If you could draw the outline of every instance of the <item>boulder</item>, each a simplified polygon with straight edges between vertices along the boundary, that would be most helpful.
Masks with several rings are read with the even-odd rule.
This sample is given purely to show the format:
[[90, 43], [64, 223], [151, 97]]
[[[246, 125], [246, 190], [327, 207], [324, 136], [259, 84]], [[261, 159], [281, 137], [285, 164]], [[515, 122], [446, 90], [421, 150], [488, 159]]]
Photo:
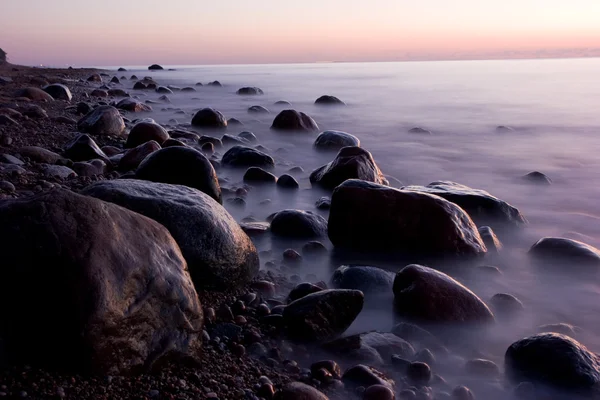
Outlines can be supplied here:
[[519, 340], [512, 344], [505, 353], [505, 372], [509, 380], [516, 384], [523, 382], [529, 382], [538, 383], [575, 394], [585, 396], [597, 396], [600, 392], [599, 388], [600, 382], [600, 363], [597, 355], [589, 350], [583, 345], [570, 337], [554, 333], [542, 333]]
[[124, 72], [128, 70], [122, 67], [121, 67], [119, 68], [118, 69], [119, 72]]
[[446, 274], [427, 267], [413, 264], [404, 268], [396, 275], [393, 285], [393, 289], [395, 300], [395, 310], [401, 316], [417, 323], [432, 324], [468, 324], [489, 323], [494, 321], [494, 316], [485, 303], [476, 295], [467, 288]]
[[497, 316], [502, 317], [511, 317], [522, 312], [524, 309], [522, 302], [514, 296], [506, 293], [498, 293], [491, 297], [489, 303], [491, 308]]
[[564, 267], [566, 272], [573, 270], [580, 272], [585, 272], [596, 273], [600, 267], [600, 250], [592, 246], [576, 240], [557, 237], [546, 237], [537, 241], [529, 250], [529, 255], [537, 262], [552, 267]]
[[138, 81], [134, 84], [133, 89], [136, 90], [144, 90], [148, 89], [147, 85], [141, 81]]
[[297, 189], [299, 188], [299, 184], [297, 180], [295, 178], [288, 174], [282, 174], [277, 180], [277, 186], [283, 189]]
[[110, 83], [119, 84], [120, 84], [120, 81], [118, 77], [117, 76], [113, 76], [110, 81]]
[[333, 189], [348, 179], [358, 179], [384, 185], [390, 184], [380, 171], [371, 154], [367, 151], [359, 147], [344, 147], [338, 153], [333, 161], [313, 171], [310, 175], [310, 182], [315, 185], [328, 189]]
[[131, 130], [127, 138], [125, 146], [127, 148], [133, 148], [152, 140], [161, 145], [169, 138], [169, 134], [161, 125], [150, 122], [138, 122]]
[[42, 89], [55, 99], [60, 100], [70, 101], [72, 99], [72, 95], [68, 87], [62, 84], [53, 84], [46, 86]]
[[197, 90], [193, 87], [184, 87], [180, 90], [183, 92], [196, 92]]
[[274, 168], [274, 161], [272, 157], [258, 150], [248, 147], [237, 145], [227, 151], [223, 156], [221, 161], [223, 166], [234, 167], [251, 167]]
[[47, 177], [62, 179], [68, 179], [77, 176], [77, 173], [70, 168], [62, 165], [58, 165], [42, 164], [42, 170], [43, 174]]
[[58, 154], [46, 149], [40, 147], [34, 146], [27, 146], [19, 149], [18, 152], [22, 157], [27, 157], [33, 161], [40, 163], [54, 164], [61, 160], [64, 160], [64, 158]]
[[543, 185], [550, 185], [552, 184], [552, 180], [546, 175], [538, 171], [534, 171], [527, 174], [522, 177], [525, 180], [534, 184]]
[[503, 247], [502, 243], [495, 234], [493, 230], [488, 226], [482, 226], [477, 229], [480, 235], [489, 252], [498, 253]]
[[163, 142], [162, 147], [166, 148], [167, 147], [181, 146], [182, 147], [188, 147], [187, 144], [182, 141], [176, 139], [170, 138]]
[[88, 162], [76, 162], [72, 164], [72, 169], [77, 175], [81, 176], [85, 176], [89, 177], [103, 174], [106, 172], [107, 166], [103, 160], [99, 159], [95, 159]]
[[317, 123], [309, 116], [305, 113], [290, 109], [282, 111], [277, 115], [272, 124], [271, 129], [283, 131], [303, 131], [307, 132], [316, 131], [319, 129]]
[[198, 111], [194, 116], [191, 122], [192, 126], [207, 128], [218, 129], [227, 128], [227, 121], [222, 113], [212, 108], [205, 108]]
[[317, 105], [346, 105], [345, 103], [338, 98], [334, 96], [328, 95], [324, 95], [320, 97], [315, 101], [316, 106]]
[[87, 78], [88, 83], [89, 82], [102, 82], [102, 78], [100, 74], [95, 73], [91, 75]]
[[357, 251], [378, 251], [403, 252], [432, 255], [479, 255], [486, 252], [486, 248], [473, 222], [465, 212], [455, 204], [434, 195], [397, 189], [365, 181], [352, 179], [346, 181], [335, 189], [332, 196], [328, 227], [329, 238], [336, 247], [350, 249]]
[[117, 103], [116, 106], [119, 109], [131, 112], [147, 112], [152, 111], [152, 107], [132, 98], [124, 98]]
[[275, 394], [274, 400], [328, 400], [327, 396], [315, 388], [304, 383], [298, 382], [289, 383], [280, 390]]
[[28, 105], [22, 112], [22, 114], [30, 118], [37, 119], [41, 119], [48, 118], [48, 114], [47, 113], [44, 109], [39, 106], [35, 105]]
[[235, 118], [230, 118], [226, 121], [228, 122], [228, 126], [243, 126], [244, 124], [239, 120]]
[[90, 96], [100, 98], [104, 98], [108, 97], [108, 91], [101, 89], [94, 89], [91, 93], [90, 91]]
[[173, 94], [173, 91], [167, 87], [161, 86], [159, 86], [154, 90], [158, 93], [165, 94]]
[[394, 274], [379, 268], [367, 266], [353, 266], [343, 265], [335, 270], [332, 279], [332, 284], [335, 288], [360, 290], [366, 294], [386, 294], [391, 293], [394, 279]]
[[161, 149], [161, 146], [157, 142], [153, 141], [149, 141], [129, 150], [123, 154], [118, 162], [118, 166], [119, 170], [124, 171], [131, 171], [137, 169], [140, 164], [151, 154]]
[[292, 302], [284, 309], [283, 316], [287, 334], [291, 339], [304, 342], [325, 342], [335, 339], [347, 329], [359, 314], [362, 309], [364, 301], [364, 296], [362, 292], [354, 290], [343, 290], [325, 290], [310, 294]]
[[263, 95], [264, 93], [260, 88], [256, 87], [243, 87], [239, 89], [235, 92], [239, 95]]
[[224, 134], [221, 138], [221, 141], [224, 146], [245, 145], [249, 143], [247, 140], [241, 137], [237, 136], [233, 136], [228, 134]]
[[[9, 362], [23, 363], [69, 369], [78, 373], [89, 372], [114, 375], [135, 373], [167, 360], [199, 356], [203, 320], [202, 310], [179, 248], [167, 230], [155, 221], [121, 207], [62, 189], [54, 189], [26, 199], [6, 200], [0, 204], [0, 250], [3, 256], [0, 284], [0, 335], [3, 339], [5, 355]], [[52, 327], [40, 335], [40, 326]]]
[[118, 97], [130, 97], [129, 93], [122, 89], [111, 89], [107, 92], [109, 96]]
[[269, 184], [275, 184], [277, 180], [276, 176], [258, 167], [250, 167], [245, 173], [243, 177], [244, 182], [256, 183]]
[[201, 145], [208, 143], [212, 144], [214, 148], [219, 148], [223, 147], [223, 143], [222, 143], [221, 139], [209, 136], [203, 135], [197, 139], [198, 144]]
[[302, 282], [294, 287], [290, 292], [287, 299], [287, 303], [290, 303], [294, 301], [304, 297], [310, 294], [318, 292], [324, 290], [323, 288], [307, 282]]
[[258, 271], [259, 267], [258, 253], [251, 241], [234, 219], [222, 206], [209, 196], [195, 189], [184, 186], [134, 180], [112, 180], [97, 182], [87, 187], [83, 193], [106, 201], [110, 201], [153, 219], [167, 228], [179, 246], [187, 262], [190, 274], [196, 288], [220, 290], [240, 286], [250, 281]]
[[302, 239], [308, 239], [322, 237], [327, 234], [327, 221], [319, 215], [309, 211], [295, 210], [290, 209], [278, 212], [273, 217], [271, 223], [271, 230], [274, 235], [282, 237]]
[[338, 151], [345, 147], [360, 147], [360, 140], [355, 136], [345, 132], [331, 130], [329, 131], [325, 131], [319, 134], [314, 143], [313, 146], [316, 150], [327, 151]]
[[148, 70], [163, 70], [165, 69], [161, 66], [157, 64], [153, 64], [148, 67]]
[[495, 197], [489, 193], [483, 190], [475, 189], [454, 182], [446, 181], [438, 181], [425, 186], [406, 186], [402, 188], [403, 190], [434, 194], [456, 204], [466, 211], [475, 222], [479, 225], [488, 225], [493, 227], [502, 226], [513, 226], [517, 227], [527, 223], [525, 217], [521, 214], [519, 210], [506, 202]]
[[375, 385], [382, 385], [390, 388], [394, 385], [393, 381], [387, 379], [383, 373], [371, 367], [359, 364], [352, 367], [345, 371], [342, 377], [342, 382], [345, 384], [346, 388], [353, 389], [361, 386], [365, 388]]
[[416, 127], [409, 129], [409, 133], [419, 134], [424, 135], [431, 135], [432, 133], [431, 131], [420, 127]]
[[121, 136], [125, 129], [125, 123], [120, 113], [115, 107], [109, 106], [99, 106], [91, 111], [79, 120], [77, 124], [78, 132], [87, 133], [95, 135], [108, 136]]
[[154, 152], [142, 162], [136, 172], [136, 178], [149, 181], [181, 185], [197, 189], [205, 193], [219, 203], [222, 203], [222, 196], [220, 187], [214, 167], [202, 153], [194, 149], [186, 147], [169, 147]]
[[69, 142], [66, 144], [64, 153], [65, 157], [75, 161], [86, 161], [94, 159], [101, 159], [107, 162], [108, 157], [98, 146], [90, 136], [86, 134], [79, 134]]
[[266, 107], [258, 105], [255, 105], [248, 108], [248, 112], [252, 114], [267, 114], [271, 112], [266, 108]]
[[385, 333], [374, 331], [345, 337], [326, 343], [323, 347], [327, 350], [352, 361], [376, 363], [377, 364], [382, 364], [384, 360], [389, 360], [392, 354], [407, 359], [413, 359], [415, 355], [415, 350], [411, 344], [405, 340], [391, 333]]
[[20, 97], [27, 98], [33, 101], [54, 101], [54, 98], [49, 94], [40, 88], [28, 87], [29, 88], [24, 88], [17, 91], [14, 95], [14, 97]]
[[238, 138], [239, 137], [250, 143], [256, 143], [258, 140], [255, 134], [251, 132], [247, 131], [243, 131], [238, 134]]

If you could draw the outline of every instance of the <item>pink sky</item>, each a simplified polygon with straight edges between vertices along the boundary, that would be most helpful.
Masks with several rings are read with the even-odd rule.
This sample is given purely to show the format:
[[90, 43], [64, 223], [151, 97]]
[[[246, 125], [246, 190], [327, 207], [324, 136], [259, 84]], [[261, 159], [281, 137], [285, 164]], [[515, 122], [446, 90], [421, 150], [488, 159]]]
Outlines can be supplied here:
[[428, 59], [600, 56], [600, 0], [559, 1], [555, 0], [506, 0], [495, 2], [484, 0], [424, 0], [420, 1], [390, 0], [306, 0], [300, 2], [273, 0], [222, 0], [215, 2], [192, 0], [105, 0], [101, 2], [31, 0], [2, 1], [0, 5], [0, 47], [7, 51], [12, 62], [33, 65], [146, 65], [154, 62], [169, 65], [194, 64], [302, 62], [325, 61], [382, 61]]

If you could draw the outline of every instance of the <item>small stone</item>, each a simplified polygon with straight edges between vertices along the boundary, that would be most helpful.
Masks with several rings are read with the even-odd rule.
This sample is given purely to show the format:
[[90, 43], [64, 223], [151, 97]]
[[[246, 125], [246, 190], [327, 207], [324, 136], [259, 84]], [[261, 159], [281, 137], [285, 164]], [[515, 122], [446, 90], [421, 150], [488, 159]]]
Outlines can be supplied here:
[[407, 368], [407, 376], [410, 382], [416, 385], [420, 386], [424, 386], [428, 384], [431, 378], [431, 371], [430, 367], [426, 363], [420, 362], [412, 362]]
[[15, 187], [11, 182], [5, 181], [0, 181], [0, 190], [12, 193], [13, 191], [14, 193], [16, 189]]
[[465, 369], [470, 375], [482, 377], [494, 378], [500, 376], [500, 369], [493, 361], [481, 359], [473, 359], [468, 361], [465, 365]]
[[365, 391], [363, 399], [366, 400], [394, 400], [395, 398], [394, 392], [388, 387], [383, 385], [370, 385]]
[[473, 394], [470, 390], [470, 389], [464, 386], [458, 386], [453, 390], [452, 395], [452, 399], [459, 400], [474, 400], [475, 398]]
[[301, 263], [302, 261], [302, 256], [296, 251], [292, 249], [288, 249], [284, 251], [283, 255], [283, 259], [284, 263], [292, 265], [297, 265]]

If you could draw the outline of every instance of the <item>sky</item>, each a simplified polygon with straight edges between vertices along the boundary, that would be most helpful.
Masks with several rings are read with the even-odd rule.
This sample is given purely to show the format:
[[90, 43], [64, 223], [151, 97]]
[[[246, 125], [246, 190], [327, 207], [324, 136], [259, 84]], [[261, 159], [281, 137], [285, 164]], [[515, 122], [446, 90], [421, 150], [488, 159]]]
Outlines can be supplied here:
[[160, 64], [173, 65], [318, 62], [327, 61], [380, 61], [600, 56], [600, 0], [244, 0], [0, 0], [0, 45], [8, 54], [11, 62], [28, 65], [118, 66]]

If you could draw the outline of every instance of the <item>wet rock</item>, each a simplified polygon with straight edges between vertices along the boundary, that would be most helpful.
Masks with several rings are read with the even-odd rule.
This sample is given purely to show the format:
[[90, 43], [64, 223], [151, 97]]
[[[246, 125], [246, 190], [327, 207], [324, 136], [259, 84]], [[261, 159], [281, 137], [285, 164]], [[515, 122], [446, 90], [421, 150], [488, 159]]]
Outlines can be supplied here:
[[[448, 323], [457, 324], [489, 323], [495, 321], [492, 313], [483, 301], [467, 288], [447, 275], [443, 273], [427, 267], [412, 264], [404, 268], [396, 275], [393, 286], [395, 301], [395, 309], [398, 314], [410, 320], [423, 323], [436, 324]], [[452, 298], [452, 302], [448, 302], [448, 298]]]
[[269, 232], [270, 228], [270, 224], [263, 222], [243, 222], [239, 225], [247, 235], [251, 237], [258, 237], [263, 235], [268, 232]]
[[169, 147], [187, 147], [187, 145], [183, 142], [179, 140], [171, 138], [170, 138], [163, 142], [162, 147], [166, 148]]
[[133, 87], [134, 90], [144, 90], [148, 89], [148, 86], [144, 83], [141, 81], [139, 81], [135, 83]]
[[137, 169], [140, 164], [151, 154], [161, 149], [161, 146], [157, 142], [153, 141], [149, 141], [142, 144], [132, 149], [130, 149], [124, 154], [123, 154], [118, 163], [119, 170], [124, 171], [129, 171]]
[[21, 156], [26, 157], [33, 161], [40, 163], [54, 164], [59, 161], [64, 160], [62, 156], [49, 150], [40, 147], [34, 146], [27, 146], [19, 149], [18, 152]]
[[551, 185], [552, 181], [549, 177], [542, 173], [538, 171], [534, 171], [527, 174], [522, 177], [525, 180], [535, 184], [544, 185]]
[[198, 111], [194, 116], [191, 122], [193, 126], [206, 128], [217, 129], [227, 128], [227, 121], [222, 113], [212, 108], [205, 108]]
[[274, 162], [273, 158], [265, 153], [249, 147], [241, 146], [237, 145], [228, 150], [223, 156], [221, 161], [223, 166], [234, 167], [251, 167], [274, 168]]
[[157, 64], [153, 64], [148, 67], [148, 70], [163, 70], [165, 69], [161, 66]]
[[493, 295], [489, 302], [490, 306], [496, 315], [506, 317], [510, 317], [515, 315], [523, 311], [524, 307], [521, 301], [514, 296], [506, 293], [500, 293]]
[[273, 122], [271, 128], [272, 129], [283, 131], [304, 131], [306, 132], [315, 131], [319, 129], [317, 124], [311, 117], [304, 113], [289, 109], [281, 111], [276, 117]]
[[129, 93], [122, 89], [112, 89], [108, 90], [108, 96], [119, 97], [130, 97]]
[[180, 90], [183, 92], [196, 92], [197, 90], [193, 87], [184, 87]]
[[222, 84], [218, 81], [212, 81], [207, 84], [207, 86], [216, 87], [222, 87]]
[[158, 124], [150, 122], [138, 122], [131, 130], [127, 138], [125, 145], [126, 148], [133, 148], [149, 141], [154, 141], [161, 145], [169, 138], [169, 134], [163, 127]]
[[29, 88], [24, 88], [16, 91], [13, 97], [18, 97], [27, 98], [33, 101], [45, 101], [49, 102], [54, 101], [54, 98], [49, 94], [43, 90], [39, 88], [31, 87], [27, 87]]
[[367, 294], [384, 294], [391, 293], [394, 278], [394, 274], [379, 268], [367, 266], [352, 266], [344, 265], [335, 270], [332, 279], [332, 283], [335, 288], [360, 290]]
[[322, 197], [318, 199], [315, 204], [316, 208], [322, 210], [329, 210], [331, 206], [331, 199], [327, 197]]
[[356, 388], [360, 386], [367, 387], [374, 385], [381, 385], [392, 388], [394, 382], [385, 378], [385, 375], [379, 371], [371, 367], [359, 364], [350, 368], [343, 373], [342, 380], [347, 388]]
[[406, 372], [408, 380], [413, 384], [419, 387], [427, 385], [431, 379], [431, 371], [430, 367], [426, 363], [420, 362], [413, 362], [408, 365]]
[[87, 114], [78, 121], [77, 126], [79, 132], [105, 136], [121, 136], [125, 129], [125, 124], [123, 119], [118, 110], [111, 106], [99, 106]]
[[280, 176], [277, 180], [277, 186], [283, 189], [297, 189], [299, 188], [299, 184], [295, 178], [290, 175], [286, 174]]
[[286, 249], [283, 253], [283, 262], [288, 265], [299, 265], [302, 261], [302, 256], [296, 251], [292, 249]]
[[271, 112], [266, 108], [266, 107], [258, 105], [255, 105], [248, 108], [248, 112], [252, 114], [267, 114]]
[[50, 177], [65, 179], [72, 178], [78, 175], [70, 168], [65, 166], [59, 165], [51, 165], [47, 164], [43, 166], [42, 171], [45, 176]]
[[320, 97], [315, 101], [316, 106], [317, 105], [346, 105], [345, 103], [338, 98], [334, 96], [328, 95], [324, 95]]
[[247, 131], [243, 131], [238, 134], [238, 138], [239, 137], [245, 140], [250, 143], [256, 143], [258, 140], [255, 134], [251, 132]]
[[311, 364], [310, 370], [312, 375], [317, 375], [318, 371], [325, 369], [330, 374], [333, 379], [341, 379], [342, 374], [340, 366], [336, 362], [332, 360], [322, 360]]
[[234, 136], [227, 134], [226, 134], [221, 137], [221, 141], [225, 147], [226, 146], [241, 145], [245, 145], [249, 143], [248, 141], [240, 137]]
[[[402, 251], [411, 253], [457, 255], [478, 255], [486, 252], [486, 248], [472, 220], [460, 207], [439, 197], [423, 193], [400, 190], [369, 182], [354, 179], [346, 181], [335, 189], [332, 196], [328, 227], [329, 238], [336, 247], [350, 249], [357, 251]], [[434, 230], [428, 228], [435, 225]]]
[[492, 229], [488, 226], [482, 226], [477, 229], [486, 247], [489, 252], [498, 253], [503, 247], [502, 243], [497, 237]]
[[64, 85], [60, 84], [52, 84], [47, 86], [42, 89], [55, 99], [60, 100], [70, 101], [72, 99], [72, 95], [68, 87]]
[[303, 282], [295, 286], [290, 292], [288, 296], [287, 301], [289, 303], [304, 297], [310, 294], [322, 291], [322, 288], [313, 284], [307, 282]]
[[288, 384], [275, 394], [274, 400], [328, 400], [328, 397], [321, 392], [311, 386], [305, 384], [300, 382], [293, 382]]
[[328, 189], [333, 189], [348, 179], [358, 179], [384, 185], [389, 184], [377, 166], [371, 154], [367, 151], [359, 147], [344, 147], [338, 153], [333, 161], [313, 171], [310, 175], [310, 182], [315, 185]]
[[201, 150], [205, 155], [209, 156], [213, 155], [215, 151], [214, 145], [211, 143], [205, 143], [201, 146]]
[[313, 146], [316, 150], [329, 151], [338, 151], [345, 147], [360, 147], [360, 140], [355, 136], [345, 132], [337, 131], [329, 130], [331, 131], [325, 131], [319, 134], [314, 143]]
[[373, 364], [383, 364], [383, 360], [388, 360], [391, 354], [407, 359], [411, 359], [415, 356], [415, 351], [411, 344], [395, 335], [391, 333], [383, 333], [374, 331], [355, 335], [349, 336], [328, 342], [324, 346], [325, 349], [347, 359], [360, 362], [369, 362]]
[[115, 76], [111, 78], [110, 83], [119, 84], [120, 84], [120, 81], [118, 77]]
[[548, 324], [542, 325], [537, 328], [537, 332], [543, 333], [546, 332], [550, 332], [557, 333], [572, 337], [577, 335], [577, 334], [581, 333], [581, 329], [572, 325], [565, 323], [558, 323], [554, 324]]
[[[166, 229], [156, 222], [118, 206], [60, 189], [55, 189], [26, 199], [6, 200], [0, 205], [0, 246], [3, 257], [0, 285], [0, 315], [4, 323], [0, 327], [0, 333], [6, 346], [6, 357], [13, 362], [26, 363], [113, 375], [135, 373], [152, 367], [154, 363], [199, 354], [203, 318], [196, 292], [186, 271], [186, 265], [177, 245]], [[43, 335], [39, 335], [39, 326], [52, 326]]]
[[68, 158], [74, 161], [86, 161], [96, 159], [108, 160], [108, 156], [103, 152], [89, 135], [85, 134], [79, 134], [69, 142], [66, 144], [64, 154]]
[[553, 237], [545, 237], [536, 242], [530, 249], [528, 254], [536, 261], [540, 263], [545, 263], [549, 267], [559, 267], [561, 264], [568, 263], [569, 267], [565, 272], [570, 271], [596, 273], [600, 265], [600, 250], [592, 246], [579, 241], [565, 238]]
[[366, 400], [395, 400], [395, 396], [393, 391], [389, 387], [381, 385], [370, 385], [365, 391], [363, 399]]
[[249, 167], [242, 179], [246, 182], [256, 183], [271, 184], [275, 184], [277, 180], [277, 177], [261, 168], [257, 167]]
[[471, 218], [479, 225], [499, 226], [501, 224], [507, 226], [520, 226], [527, 223], [525, 218], [518, 209], [482, 190], [476, 189], [450, 181], [438, 181], [425, 186], [406, 186], [402, 188], [403, 190], [427, 193], [439, 196], [459, 206], [468, 213]]
[[89, 162], [77, 162], [73, 163], [72, 168], [75, 173], [80, 176], [85, 176], [89, 177], [97, 175], [101, 175], [106, 172], [107, 166], [104, 160], [96, 159]]
[[323, 257], [327, 255], [328, 251], [326, 247], [320, 242], [316, 241], [311, 241], [302, 246], [302, 255], [306, 258], [310, 258], [314, 259]]
[[117, 103], [116, 106], [119, 109], [131, 112], [147, 112], [152, 111], [152, 107], [151, 107], [132, 98], [124, 98]]
[[271, 222], [271, 229], [274, 235], [283, 237], [294, 238], [313, 238], [325, 236], [327, 232], [327, 220], [316, 214], [309, 211], [295, 210], [284, 210], [275, 214]]
[[473, 376], [488, 378], [495, 378], [501, 375], [499, 367], [492, 361], [483, 359], [473, 359], [468, 361], [465, 365], [465, 371], [469, 374]]
[[235, 92], [239, 95], [263, 95], [264, 93], [260, 88], [254, 87], [243, 87], [239, 89]]
[[292, 339], [300, 341], [321, 342], [332, 340], [343, 333], [350, 325], [362, 310], [364, 299], [362, 292], [353, 290], [323, 290], [306, 296], [292, 302], [284, 309], [283, 316], [287, 329], [287, 335]]
[[91, 93], [90, 91], [90, 96], [100, 98], [104, 98], [108, 97], [108, 91], [101, 89], [94, 89]]
[[239, 120], [235, 118], [230, 118], [227, 120], [228, 126], [243, 126], [244, 124]]
[[90, 75], [87, 79], [88, 82], [102, 82], [102, 78], [99, 74], [95, 73], [95, 74]]
[[173, 94], [173, 91], [167, 87], [161, 86], [159, 86], [154, 90], [158, 93], [165, 94]]
[[187, 262], [189, 271], [195, 286], [199, 288], [223, 289], [238, 286], [248, 282], [258, 272], [259, 264], [257, 251], [249, 238], [223, 207], [207, 195], [197, 190], [183, 186], [132, 180], [98, 181], [84, 189], [85, 194], [118, 204], [155, 220], [167, 228], [178, 244]]
[[203, 145], [207, 143], [213, 144], [214, 148], [219, 148], [223, 147], [223, 145], [221, 139], [209, 136], [204, 135], [197, 139], [198, 140], [198, 144]]
[[457, 400], [473, 400], [476, 398], [473, 394], [470, 390], [470, 389], [464, 386], [457, 386], [452, 392], [452, 399]]
[[222, 204], [222, 196], [220, 187], [214, 167], [203, 154], [194, 149], [186, 147], [169, 147], [154, 152], [143, 161], [136, 172], [136, 178], [148, 181], [158, 182], [171, 184], [182, 185], [200, 190], [218, 202]]

